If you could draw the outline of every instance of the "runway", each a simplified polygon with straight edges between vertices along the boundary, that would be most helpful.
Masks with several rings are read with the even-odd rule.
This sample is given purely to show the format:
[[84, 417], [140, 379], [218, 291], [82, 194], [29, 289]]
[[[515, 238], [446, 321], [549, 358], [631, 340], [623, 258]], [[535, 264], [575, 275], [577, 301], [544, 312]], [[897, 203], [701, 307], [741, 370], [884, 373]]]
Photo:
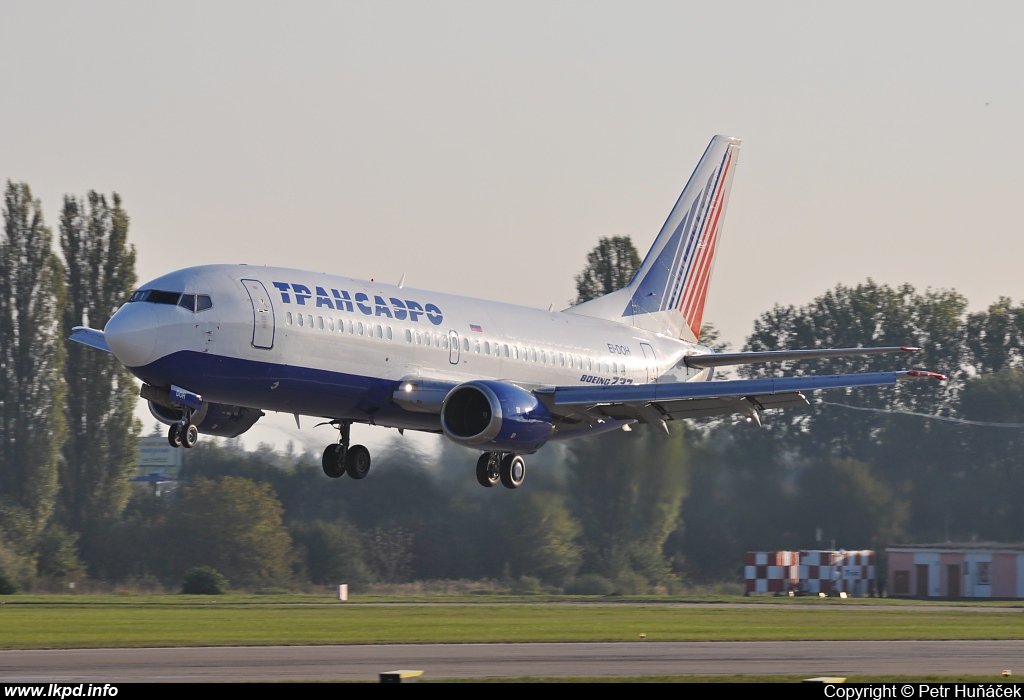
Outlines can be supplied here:
[[972, 641], [663, 642], [595, 643], [445, 644], [258, 647], [234, 647], [0, 651], [0, 682], [187, 682], [330, 680], [376, 680], [381, 672], [399, 669], [423, 669], [425, 679], [543, 677], [770, 674], [785, 675], [990, 675], [995, 679], [1005, 668], [1024, 675], [1024, 641]]

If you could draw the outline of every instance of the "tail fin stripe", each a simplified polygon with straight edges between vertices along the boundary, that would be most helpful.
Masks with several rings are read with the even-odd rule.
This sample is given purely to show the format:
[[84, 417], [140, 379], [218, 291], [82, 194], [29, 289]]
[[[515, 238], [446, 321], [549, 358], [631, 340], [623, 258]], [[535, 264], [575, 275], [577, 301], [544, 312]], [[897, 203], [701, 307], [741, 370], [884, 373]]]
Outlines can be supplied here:
[[701, 265], [687, 290], [688, 296], [684, 297], [684, 303], [679, 307], [682, 311], [685, 304], [684, 315], [692, 329], [694, 325], [692, 313], [695, 305], [702, 301], [705, 296], [717, 245], [718, 221], [718, 215], [722, 209], [716, 201], [716, 210], [705, 247]]
[[[689, 325], [695, 336], [699, 335], [699, 331], [710, 278], [711, 268], [711, 263], [706, 268], [703, 274], [698, 292], [691, 303], [691, 307], [684, 315]], [[717, 221], [713, 239], [709, 245], [711, 248], [711, 259], [713, 262], [716, 246], [717, 248]]]
[[673, 309], [680, 303], [680, 299], [685, 296], [686, 287], [692, 271], [700, 257], [703, 246], [700, 244], [709, 219], [709, 210], [712, 205], [718, 172], [709, 177], [705, 186], [695, 204], [699, 213], [694, 219], [687, 235], [684, 257], [682, 264], [678, 269], [674, 288], [671, 297], [666, 298], [661, 310]]
[[708, 180], [700, 197], [695, 202], [696, 212], [699, 212], [694, 218], [687, 234], [685, 249], [681, 265], [677, 269], [677, 273], [673, 292], [670, 298], [666, 299], [660, 310], [675, 308], [681, 295], [685, 293], [685, 286], [692, 268], [701, 248], [699, 244], [708, 218], [708, 209], [712, 200], [713, 184], [717, 174], [713, 174]]
[[700, 198], [694, 201], [680, 229], [686, 244], [679, 245], [671, 269], [675, 274], [666, 281], [666, 288], [662, 297], [664, 301], [661, 308], [671, 308], [681, 293], [685, 275], [685, 271], [690, 255], [694, 229], [700, 225], [700, 211], [702, 202]]
[[724, 195], [724, 184], [726, 180], [731, 162], [731, 157], [728, 150], [719, 171], [711, 211], [705, 222], [705, 229], [701, 232], [700, 239], [704, 244], [696, 266], [696, 273], [689, 276], [683, 296], [683, 302], [679, 308], [684, 304], [688, 307], [684, 314], [688, 319], [694, 302], [710, 274], [710, 265], [714, 258], [718, 226]]

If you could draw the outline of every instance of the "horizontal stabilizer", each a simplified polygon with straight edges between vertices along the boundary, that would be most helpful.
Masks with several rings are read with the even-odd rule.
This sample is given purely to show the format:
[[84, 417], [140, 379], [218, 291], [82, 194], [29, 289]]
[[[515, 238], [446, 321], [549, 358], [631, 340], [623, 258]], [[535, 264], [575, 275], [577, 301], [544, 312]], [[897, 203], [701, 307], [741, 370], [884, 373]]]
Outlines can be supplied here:
[[110, 353], [111, 351], [107, 344], [103, 331], [84, 327], [73, 327], [69, 340], [101, 350]]

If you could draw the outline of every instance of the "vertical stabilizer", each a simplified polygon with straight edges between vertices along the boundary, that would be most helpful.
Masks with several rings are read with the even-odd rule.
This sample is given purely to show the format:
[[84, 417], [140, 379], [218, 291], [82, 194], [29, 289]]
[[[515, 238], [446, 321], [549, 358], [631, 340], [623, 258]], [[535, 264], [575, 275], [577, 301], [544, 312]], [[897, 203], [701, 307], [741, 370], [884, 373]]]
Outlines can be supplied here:
[[740, 139], [723, 136], [714, 136], [635, 276], [624, 289], [569, 309], [573, 313], [615, 320], [694, 342], [699, 335], [705, 300], [723, 223], [740, 144]]

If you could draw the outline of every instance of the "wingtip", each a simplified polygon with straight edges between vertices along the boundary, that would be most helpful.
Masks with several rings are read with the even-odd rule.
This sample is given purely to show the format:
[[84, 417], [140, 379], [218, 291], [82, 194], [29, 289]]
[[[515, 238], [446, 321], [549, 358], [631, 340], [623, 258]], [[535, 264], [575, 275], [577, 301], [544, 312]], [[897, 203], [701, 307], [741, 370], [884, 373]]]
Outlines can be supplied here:
[[948, 377], [940, 373], [918, 370], [910, 370], [906, 372], [906, 376], [913, 378], [935, 379], [939, 381], [947, 381]]

